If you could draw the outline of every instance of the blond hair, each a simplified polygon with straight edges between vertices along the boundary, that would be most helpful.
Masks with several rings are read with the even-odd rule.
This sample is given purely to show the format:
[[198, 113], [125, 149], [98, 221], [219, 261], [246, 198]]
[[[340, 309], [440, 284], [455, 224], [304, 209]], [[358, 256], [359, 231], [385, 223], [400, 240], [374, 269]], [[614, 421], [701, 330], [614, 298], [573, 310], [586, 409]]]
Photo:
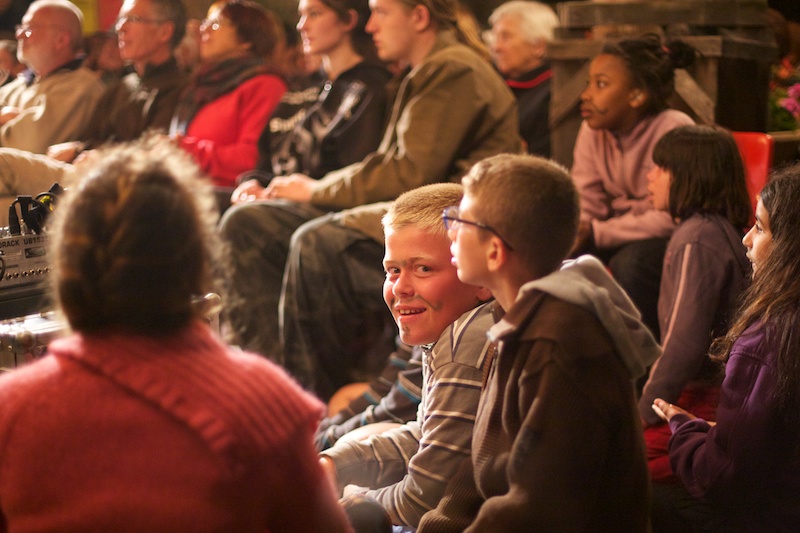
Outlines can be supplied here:
[[460, 184], [448, 183], [437, 183], [420, 187], [407, 192], [401, 195], [394, 201], [382, 220], [385, 233], [412, 226], [422, 229], [433, 234], [444, 236], [447, 234], [442, 217], [445, 208], [459, 204], [463, 195], [463, 188]]

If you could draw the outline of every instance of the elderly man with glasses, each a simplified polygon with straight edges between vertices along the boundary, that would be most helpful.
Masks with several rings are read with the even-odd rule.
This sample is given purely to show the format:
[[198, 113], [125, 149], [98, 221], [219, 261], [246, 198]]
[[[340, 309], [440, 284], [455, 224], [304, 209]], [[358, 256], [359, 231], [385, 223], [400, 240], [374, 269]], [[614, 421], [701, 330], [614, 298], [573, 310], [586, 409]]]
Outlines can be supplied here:
[[16, 28], [17, 57], [28, 69], [24, 74], [0, 88], [0, 145], [42, 154], [52, 144], [73, 138], [82, 131], [105, 89], [94, 73], [82, 66], [78, 55], [83, 45], [82, 29], [83, 15], [75, 5], [65, 0], [39, 0], [32, 3]]
[[[21, 194], [35, 194], [48, 188], [52, 183], [63, 179], [71, 169], [70, 163], [84, 150], [109, 142], [118, 142], [134, 140], [147, 130], [167, 130], [180, 95], [186, 85], [187, 77], [178, 66], [173, 51], [185, 34], [186, 18], [185, 8], [180, 0], [125, 0], [115, 25], [122, 59], [133, 66], [134, 71], [106, 89], [94, 109], [93, 114], [82, 123], [81, 134], [72, 136], [71, 141], [49, 146], [46, 157], [20, 151], [0, 148], [0, 196], [12, 197]], [[20, 28], [18, 35], [31, 32], [32, 37], [38, 30], [29, 23], [27, 28]], [[53, 3], [60, 0], [38, 0]], [[72, 86], [71, 91], [79, 92]]]

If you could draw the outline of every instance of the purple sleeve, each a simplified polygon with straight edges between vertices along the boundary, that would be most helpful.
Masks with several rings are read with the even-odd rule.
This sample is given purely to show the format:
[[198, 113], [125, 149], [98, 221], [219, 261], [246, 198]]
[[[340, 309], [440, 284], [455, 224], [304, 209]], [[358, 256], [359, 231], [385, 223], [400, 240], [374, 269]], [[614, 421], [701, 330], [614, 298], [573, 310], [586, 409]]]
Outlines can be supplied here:
[[773, 395], [777, 381], [775, 370], [768, 361], [770, 355], [761, 335], [742, 342], [741, 336], [735, 345], [728, 362], [717, 413], [717, 425], [711, 426], [701, 419], [690, 420], [684, 415], [674, 416], [669, 424], [673, 432], [669, 445], [670, 458], [673, 469], [693, 496], [717, 500], [731, 500], [751, 491], [753, 486], [771, 475], [785, 460], [782, 455], [775, 453], [775, 443], [784, 440]]
[[723, 292], [728, 290], [730, 275], [726, 274], [728, 263], [718, 257], [713, 250], [691, 241], [673, 252], [670, 265], [666, 265], [662, 275], [670, 277], [668, 283], [662, 282], [659, 298], [659, 309], [664, 304], [665, 316], [659, 315], [663, 353], [654, 365], [639, 402], [639, 413], [648, 424], [657, 424], [662, 421], [651, 408], [654, 398], [661, 398], [668, 402], [677, 402], [684, 388], [698, 373], [707, 357]]

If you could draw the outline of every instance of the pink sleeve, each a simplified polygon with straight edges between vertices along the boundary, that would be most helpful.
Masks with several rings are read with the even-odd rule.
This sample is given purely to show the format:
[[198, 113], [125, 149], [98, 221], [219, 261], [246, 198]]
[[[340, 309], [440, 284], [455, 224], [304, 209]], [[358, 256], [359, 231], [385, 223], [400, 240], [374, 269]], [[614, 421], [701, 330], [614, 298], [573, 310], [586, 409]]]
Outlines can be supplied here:
[[609, 211], [607, 204], [604, 200], [606, 195], [604, 190], [600, 172], [595, 169], [597, 162], [602, 160], [602, 155], [597, 148], [596, 135], [584, 121], [580, 128], [575, 144], [573, 154], [573, 165], [571, 171], [571, 175], [580, 197], [581, 220], [604, 219], [608, 217]]

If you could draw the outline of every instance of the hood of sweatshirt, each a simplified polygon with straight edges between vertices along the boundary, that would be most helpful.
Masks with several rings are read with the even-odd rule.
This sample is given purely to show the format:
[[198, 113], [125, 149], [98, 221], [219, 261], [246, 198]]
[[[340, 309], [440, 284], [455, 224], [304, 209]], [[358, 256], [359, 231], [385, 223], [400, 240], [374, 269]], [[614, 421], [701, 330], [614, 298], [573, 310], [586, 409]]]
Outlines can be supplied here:
[[580, 307], [596, 316], [611, 338], [632, 379], [636, 379], [643, 375], [648, 367], [661, 355], [661, 349], [650, 331], [640, 320], [640, 314], [628, 296], [611, 276], [604, 265], [596, 257], [585, 255], [576, 259], [564, 261], [560, 269], [544, 277], [527, 283], [520, 288], [519, 298], [522, 294], [535, 290], [543, 292]]

